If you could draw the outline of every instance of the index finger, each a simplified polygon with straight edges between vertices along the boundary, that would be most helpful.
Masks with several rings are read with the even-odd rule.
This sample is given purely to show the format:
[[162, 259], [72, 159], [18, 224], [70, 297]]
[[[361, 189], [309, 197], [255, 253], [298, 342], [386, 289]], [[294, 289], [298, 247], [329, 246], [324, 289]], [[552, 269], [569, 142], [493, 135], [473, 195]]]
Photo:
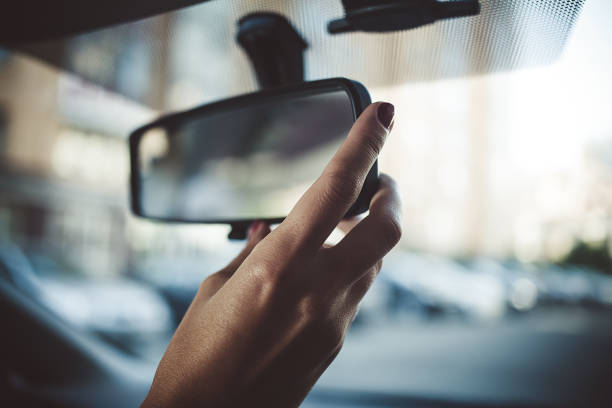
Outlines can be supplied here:
[[300, 199], [283, 223], [285, 228], [289, 228], [298, 234], [293, 234], [300, 246], [318, 249], [356, 200], [362, 188], [365, 179], [383, 146], [394, 116], [394, 106], [384, 102], [379, 102], [371, 105], [361, 114], [352, 127], [345, 141], [328, 164], [321, 175]]

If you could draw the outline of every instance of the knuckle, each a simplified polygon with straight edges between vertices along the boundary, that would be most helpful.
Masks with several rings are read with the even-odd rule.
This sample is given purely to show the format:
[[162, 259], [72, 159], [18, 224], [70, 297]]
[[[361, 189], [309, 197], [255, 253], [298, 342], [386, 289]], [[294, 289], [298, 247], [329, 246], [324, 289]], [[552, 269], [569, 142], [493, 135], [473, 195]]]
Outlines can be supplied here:
[[258, 292], [264, 294], [273, 292], [279, 286], [281, 278], [281, 269], [279, 264], [271, 259], [260, 259], [249, 268], [249, 276], [258, 288]]
[[300, 316], [308, 322], [317, 322], [321, 315], [322, 315], [323, 309], [322, 305], [318, 302], [316, 302], [312, 296], [305, 296], [298, 302], [298, 312]]
[[227, 271], [223, 270], [220, 271], [212, 274], [207, 277], [201, 282], [200, 287], [200, 288], [213, 286], [218, 285], [225, 282], [231, 275]]
[[207, 297], [215, 293], [218, 289], [222, 287], [231, 276], [231, 272], [223, 270], [210, 275], [201, 282], [197, 291], [197, 295]]
[[402, 236], [402, 228], [399, 220], [394, 217], [384, 217], [380, 219], [380, 221], [382, 234], [386, 242], [390, 248], [394, 247], [400, 240]]
[[300, 293], [296, 286], [294, 276], [289, 272], [298, 267], [300, 258], [297, 253], [296, 249], [282, 240], [270, 241], [270, 244], [264, 246], [258, 247], [256, 256], [250, 258], [243, 264], [249, 280], [263, 293], [272, 295], [283, 293]]
[[387, 186], [391, 189], [397, 191], [399, 188], [397, 181], [387, 174], [385, 173], [380, 173], [379, 175], [379, 179], [381, 183], [381, 184], [385, 184]]
[[360, 182], [359, 178], [344, 170], [340, 169], [331, 171], [326, 175], [328, 182], [324, 191], [324, 199], [333, 203], [342, 202], [351, 203], [356, 200], [360, 190]]
[[383, 147], [386, 137], [387, 132], [380, 128], [380, 126], [377, 122], [376, 127], [373, 127], [371, 131], [368, 132], [365, 138], [365, 145], [371, 155], [375, 158], [379, 155]]

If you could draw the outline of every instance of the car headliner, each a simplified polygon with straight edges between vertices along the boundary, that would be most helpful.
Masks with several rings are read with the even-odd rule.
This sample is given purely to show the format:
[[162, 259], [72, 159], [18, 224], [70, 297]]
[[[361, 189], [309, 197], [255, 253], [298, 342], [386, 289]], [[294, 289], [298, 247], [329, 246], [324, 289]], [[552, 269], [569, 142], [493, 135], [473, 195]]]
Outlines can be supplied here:
[[123, 0], [90, 1], [72, 0], [58, 0], [41, 2], [33, 0], [23, 0], [15, 2], [11, 2], [10, 6], [3, 8], [3, 12], [0, 16], [0, 44], [18, 44], [55, 38], [89, 31], [152, 16], [202, 2], [208, 0], [130, 0], [128, 7]]

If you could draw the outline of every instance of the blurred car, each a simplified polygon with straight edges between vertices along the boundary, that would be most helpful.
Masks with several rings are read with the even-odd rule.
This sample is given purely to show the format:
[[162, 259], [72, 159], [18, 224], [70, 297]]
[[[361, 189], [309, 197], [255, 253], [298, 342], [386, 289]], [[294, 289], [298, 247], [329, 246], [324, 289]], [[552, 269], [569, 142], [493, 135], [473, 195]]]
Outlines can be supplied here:
[[448, 311], [461, 314], [468, 318], [483, 319], [492, 319], [497, 318], [505, 313], [506, 298], [503, 283], [492, 274], [476, 270], [472, 270], [450, 260], [431, 256], [426, 256], [407, 253], [396, 253], [385, 261], [384, 272], [380, 275], [383, 280], [388, 281], [401, 290], [417, 295], [421, 303], [427, 305], [434, 305], [443, 311]]
[[3, 279], [53, 313], [78, 328], [98, 336], [129, 353], [147, 358], [157, 358], [159, 343], [167, 341], [174, 327], [172, 313], [165, 299], [152, 288], [140, 282], [127, 279], [84, 279], [75, 272], [68, 270], [48, 255], [40, 252], [30, 253], [28, 258], [18, 246], [9, 243], [0, 245], [0, 269]]

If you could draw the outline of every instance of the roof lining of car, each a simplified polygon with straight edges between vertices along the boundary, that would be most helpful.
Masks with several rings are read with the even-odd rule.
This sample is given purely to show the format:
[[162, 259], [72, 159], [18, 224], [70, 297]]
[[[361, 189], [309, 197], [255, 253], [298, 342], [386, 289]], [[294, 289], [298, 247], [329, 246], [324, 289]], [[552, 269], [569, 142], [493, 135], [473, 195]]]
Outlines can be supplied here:
[[107, 0], [98, 2], [77, 0], [59, 0], [49, 1], [22, 0], [11, 2], [10, 7], [4, 7], [0, 17], [0, 44], [14, 45], [24, 43], [51, 39], [85, 32], [140, 19], [171, 11], [209, 0], [131, 0], [127, 3], [122, 0]]

